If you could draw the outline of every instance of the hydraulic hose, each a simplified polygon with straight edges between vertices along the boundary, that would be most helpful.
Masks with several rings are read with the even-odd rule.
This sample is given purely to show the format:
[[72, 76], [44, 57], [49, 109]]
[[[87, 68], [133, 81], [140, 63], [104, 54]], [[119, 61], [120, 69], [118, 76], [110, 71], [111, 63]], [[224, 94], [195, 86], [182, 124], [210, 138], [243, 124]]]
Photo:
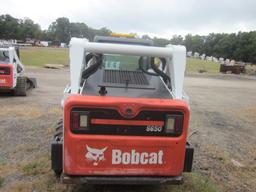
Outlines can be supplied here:
[[82, 77], [83, 79], [87, 79], [90, 76], [97, 71], [102, 62], [102, 55], [100, 54], [91, 53], [86, 56], [86, 63], [88, 64], [91, 59], [92, 64], [85, 69], [82, 73]]
[[[154, 64], [154, 59], [152, 56], [151, 61], [151, 67], [155, 72], [155, 73], [160, 75], [163, 79], [164, 81], [168, 86], [169, 88], [171, 81], [171, 80], [169, 76], [165, 74], [162, 70], [158, 70], [160, 69]], [[164, 69], [166, 65], [166, 60], [164, 58], [160, 58], [160, 59], [162, 63], [162, 69]]]

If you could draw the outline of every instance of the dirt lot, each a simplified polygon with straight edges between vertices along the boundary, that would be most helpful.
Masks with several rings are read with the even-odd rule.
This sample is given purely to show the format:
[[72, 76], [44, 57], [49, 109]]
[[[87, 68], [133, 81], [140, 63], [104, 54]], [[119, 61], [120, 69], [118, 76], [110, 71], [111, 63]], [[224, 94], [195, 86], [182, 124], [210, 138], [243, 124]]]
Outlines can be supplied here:
[[229, 191], [256, 191], [256, 131], [255, 127], [256, 121], [256, 79], [242, 77], [231, 75], [189, 75], [186, 79], [185, 86], [187, 93], [190, 97], [192, 116], [191, 115], [190, 134], [193, 135], [188, 139], [195, 147], [194, 173], [185, 175], [185, 181], [184, 185], [179, 187], [167, 186], [150, 187], [146, 186], [139, 187], [131, 186], [127, 187], [121, 186], [67, 186], [58, 183], [50, 169], [50, 142], [54, 129], [53, 127], [57, 120], [62, 115], [60, 104], [63, 90], [68, 80], [68, 70], [28, 69], [28, 74], [38, 78], [38, 88], [32, 92], [29, 97], [12, 97], [8, 96], [0, 97], [0, 191], [114, 191]]

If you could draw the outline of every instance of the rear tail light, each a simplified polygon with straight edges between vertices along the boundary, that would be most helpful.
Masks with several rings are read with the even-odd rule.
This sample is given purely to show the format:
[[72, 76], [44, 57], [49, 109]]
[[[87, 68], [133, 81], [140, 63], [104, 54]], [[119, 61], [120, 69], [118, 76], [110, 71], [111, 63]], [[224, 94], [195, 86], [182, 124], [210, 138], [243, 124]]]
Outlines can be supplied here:
[[173, 134], [178, 135], [182, 133], [183, 121], [183, 116], [181, 115], [167, 115], [166, 117], [165, 128], [165, 132], [168, 134]]
[[71, 113], [71, 129], [74, 130], [89, 130], [89, 112], [73, 111]]
[[86, 114], [81, 114], [80, 117], [80, 127], [88, 127], [88, 115]]
[[10, 73], [10, 68], [6, 67], [0, 67], [0, 75], [9, 75]]

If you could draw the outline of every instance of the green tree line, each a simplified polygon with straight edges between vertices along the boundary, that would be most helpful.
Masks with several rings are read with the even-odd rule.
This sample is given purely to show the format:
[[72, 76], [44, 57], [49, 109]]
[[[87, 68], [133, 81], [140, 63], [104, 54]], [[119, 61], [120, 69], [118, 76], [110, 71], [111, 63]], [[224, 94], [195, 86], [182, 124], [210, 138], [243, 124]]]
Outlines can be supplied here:
[[[247, 62], [256, 63], [256, 31], [251, 31], [249, 32], [241, 32], [228, 34], [222, 33], [211, 33], [207, 36], [193, 35], [189, 34], [184, 37], [175, 35], [170, 39], [166, 39], [154, 37], [153, 39], [156, 46], [164, 46], [170, 43], [176, 45], [185, 45], [187, 50], [188, 51], [197, 52], [201, 54], [205, 54], [209, 56], [213, 56], [218, 58], [221, 57], [226, 58], [233, 59], [237, 61], [242, 61]], [[148, 36], [142, 36], [142, 38], [148, 38]]]
[[[147, 35], [142, 35], [142, 38], [147, 39], [153, 39], [155, 46], [164, 46], [170, 43], [176, 45], [180, 44], [186, 46], [187, 51], [198, 52], [201, 54], [205, 53], [206, 55], [211, 56], [233, 59], [240, 61], [256, 63], [256, 31], [252, 31], [250, 32], [241, 32], [228, 34], [222, 33], [213, 33], [204, 36], [198, 35], [193, 35], [189, 34], [184, 37], [177, 35], [170, 37], [170, 39], [156, 37], [152, 38]], [[13, 39], [24, 40], [25, 38], [29, 38], [41, 40], [58, 41], [68, 43], [71, 37], [82, 37], [93, 41], [94, 35], [109, 35], [112, 31], [104, 27], [100, 29], [94, 29], [81, 22], [70, 22], [68, 18], [62, 17], [51, 23], [47, 30], [41, 30], [41, 27], [28, 18], [20, 19], [15, 18], [10, 15], [0, 15], [0, 39]]]
[[62, 17], [51, 23], [47, 30], [41, 30], [41, 27], [28, 18], [22, 19], [18, 19], [11, 16], [12, 15], [6, 15], [0, 15], [0, 39], [11, 39], [24, 40], [28, 38], [40, 40], [54, 41], [58, 41], [68, 43], [72, 37], [81, 37], [86, 38], [92, 41], [95, 35], [108, 35], [112, 32], [110, 30], [104, 27], [100, 29], [94, 29], [88, 26], [84, 23], [74, 22], [70, 22], [68, 18]]

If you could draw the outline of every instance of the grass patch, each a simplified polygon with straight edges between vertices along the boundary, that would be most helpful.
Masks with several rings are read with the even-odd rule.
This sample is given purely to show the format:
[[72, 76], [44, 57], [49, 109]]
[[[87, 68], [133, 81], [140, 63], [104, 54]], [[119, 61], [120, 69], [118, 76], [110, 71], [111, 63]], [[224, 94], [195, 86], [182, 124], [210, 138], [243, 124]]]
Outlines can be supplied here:
[[4, 178], [0, 176], [0, 188], [1, 188], [4, 182]]
[[68, 53], [68, 49], [64, 48], [47, 48], [28, 47], [24, 48], [21, 48], [20, 51], [20, 57], [23, 64], [27, 66], [43, 67], [46, 64], [62, 64], [66, 66], [67, 66], [69, 62]]
[[247, 65], [245, 66], [246, 72], [246, 74], [251, 75], [256, 75], [256, 65]]
[[41, 159], [36, 159], [31, 162], [30, 162], [22, 167], [22, 170], [25, 175], [32, 176], [36, 175], [43, 174], [49, 171], [50, 164], [49, 166], [49, 160], [46, 158], [39, 158]]
[[202, 70], [207, 72], [208, 73], [219, 73], [219, 64], [215, 62], [211, 61], [206, 61], [198, 59], [191, 58], [187, 58], [187, 62], [186, 71], [189, 72], [199, 72], [199, 70]]
[[11, 186], [10, 186], [8, 191], [15, 192], [33, 192], [31, 191], [38, 192], [73, 192], [72, 187], [69, 191], [67, 185], [63, 184], [61, 184], [59, 180], [53, 175], [50, 173], [49, 173], [35, 177], [30, 181], [22, 182], [24, 181], [18, 181]]
[[176, 192], [194, 192], [198, 191], [203, 192], [218, 192], [220, 191], [217, 186], [211, 179], [209, 176], [205, 176], [198, 173], [190, 173], [188, 174], [184, 174], [184, 181], [185, 181], [183, 185], [175, 186], [171, 186], [173, 185], [168, 186], [169, 191]]

